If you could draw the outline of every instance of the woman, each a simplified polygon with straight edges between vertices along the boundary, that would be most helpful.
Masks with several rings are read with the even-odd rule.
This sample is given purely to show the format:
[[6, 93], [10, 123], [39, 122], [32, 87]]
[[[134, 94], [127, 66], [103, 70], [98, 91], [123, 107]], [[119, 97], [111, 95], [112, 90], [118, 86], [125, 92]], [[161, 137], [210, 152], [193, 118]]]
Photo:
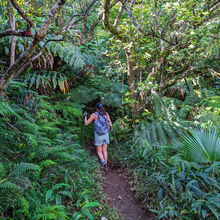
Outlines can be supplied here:
[[108, 170], [107, 163], [107, 146], [109, 143], [109, 129], [113, 130], [112, 129], [112, 123], [108, 113], [105, 110], [102, 103], [100, 102], [99, 101], [96, 105], [96, 112], [94, 113], [87, 119], [87, 114], [84, 114], [85, 118], [84, 123], [86, 126], [89, 125], [94, 119], [95, 124], [94, 125], [94, 144], [95, 144], [98, 156], [100, 158], [102, 166], [106, 169], [104, 170]]

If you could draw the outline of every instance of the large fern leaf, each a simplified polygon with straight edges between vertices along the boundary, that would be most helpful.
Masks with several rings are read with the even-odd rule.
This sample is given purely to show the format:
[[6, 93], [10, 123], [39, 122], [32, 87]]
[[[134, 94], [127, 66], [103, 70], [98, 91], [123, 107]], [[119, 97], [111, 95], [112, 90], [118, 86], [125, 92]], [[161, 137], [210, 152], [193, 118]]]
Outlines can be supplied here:
[[32, 163], [28, 163], [20, 162], [22, 163], [15, 164], [13, 169], [12, 174], [16, 175], [20, 176], [18, 175], [22, 175], [26, 174], [26, 172], [31, 170], [34, 171], [39, 170], [40, 166]]
[[9, 117], [14, 116], [19, 117], [19, 116], [8, 103], [1, 101], [0, 102], [0, 115], [2, 115], [4, 117]]
[[[83, 68], [86, 64], [94, 64], [93, 61], [93, 59], [88, 55], [84, 56], [86, 55], [80, 51], [80, 49], [72, 44], [68, 43], [55, 42], [51, 42], [47, 44], [47, 48], [53, 52], [53, 53], [58, 54], [60, 58], [75, 69], [79, 69]], [[89, 57], [90, 59], [87, 58]]]

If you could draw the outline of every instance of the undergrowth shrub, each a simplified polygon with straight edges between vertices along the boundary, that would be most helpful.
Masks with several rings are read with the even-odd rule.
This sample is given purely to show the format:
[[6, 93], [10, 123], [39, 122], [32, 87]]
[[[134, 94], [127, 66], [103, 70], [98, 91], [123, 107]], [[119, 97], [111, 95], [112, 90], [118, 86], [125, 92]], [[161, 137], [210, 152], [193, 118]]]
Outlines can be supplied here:
[[[87, 218], [91, 219], [98, 218], [101, 214], [100, 204], [97, 202], [100, 188], [99, 181], [100, 175], [97, 169], [99, 166], [97, 162], [94, 158], [90, 157], [80, 144], [80, 135], [81, 131], [78, 125], [78, 121], [82, 119], [82, 111], [83, 105], [71, 102], [66, 99], [53, 100], [53, 97], [40, 96], [33, 92], [28, 92], [24, 89], [19, 91], [12, 85], [10, 93], [7, 99], [1, 100], [0, 105], [0, 137], [1, 141], [0, 156], [0, 214], [9, 219], [74, 219], [79, 218], [83, 219]], [[16, 99], [16, 93], [17, 95], [23, 99]]]
[[[154, 146], [145, 141], [142, 144], [134, 143], [130, 141], [122, 147], [123, 156], [125, 159], [127, 167], [132, 168], [133, 178], [133, 184], [138, 197], [141, 199], [146, 209], [149, 209], [155, 213], [155, 219], [219, 219], [220, 195], [219, 191], [220, 187], [220, 181], [219, 174], [220, 162], [216, 161], [211, 163], [201, 163], [190, 161], [183, 159], [182, 154], [178, 153], [176, 146], [175, 144], [174, 147], [164, 145]], [[123, 163], [122, 159], [119, 160]], [[215, 146], [219, 148], [220, 146]]]

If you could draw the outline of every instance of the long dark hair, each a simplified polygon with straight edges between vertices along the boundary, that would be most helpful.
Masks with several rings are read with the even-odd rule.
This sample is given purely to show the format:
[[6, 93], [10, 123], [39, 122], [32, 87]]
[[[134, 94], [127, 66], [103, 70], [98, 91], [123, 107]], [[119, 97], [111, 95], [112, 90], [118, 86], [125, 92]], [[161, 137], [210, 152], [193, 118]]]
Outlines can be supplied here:
[[96, 105], [97, 112], [101, 115], [104, 116], [102, 115], [106, 115], [106, 112], [102, 103], [100, 102], [99, 101]]

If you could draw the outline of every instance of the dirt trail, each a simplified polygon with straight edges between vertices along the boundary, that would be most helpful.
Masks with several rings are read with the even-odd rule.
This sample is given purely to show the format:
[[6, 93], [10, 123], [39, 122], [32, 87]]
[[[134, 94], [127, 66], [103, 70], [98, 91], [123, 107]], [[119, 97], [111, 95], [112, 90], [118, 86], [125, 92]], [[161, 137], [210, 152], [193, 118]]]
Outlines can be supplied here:
[[116, 207], [117, 211], [118, 210], [121, 217], [126, 220], [147, 220], [151, 219], [149, 213], [144, 213], [144, 212], [141, 208], [141, 207], [135, 199], [134, 197], [134, 193], [130, 189], [131, 187], [128, 182], [119, 169], [110, 169], [106, 172], [104, 172], [103, 177], [103, 193], [107, 194], [109, 202], [110, 205]]
[[[115, 207], [118, 211], [120, 215], [121, 219], [128, 220], [148, 220], [152, 219], [152, 217], [149, 213], [145, 213], [141, 208], [141, 206], [135, 198], [128, 181], [124, 175], [122, 170], [114, 168], [109, 168], [108, 172], [103, 171], [103, 193], [107, 195], [109, 203], [110, 206]], [[91, 146], [87, 146], [91, 156], [96, 156], [96, 152], [94, 146], [90, 145]]]

